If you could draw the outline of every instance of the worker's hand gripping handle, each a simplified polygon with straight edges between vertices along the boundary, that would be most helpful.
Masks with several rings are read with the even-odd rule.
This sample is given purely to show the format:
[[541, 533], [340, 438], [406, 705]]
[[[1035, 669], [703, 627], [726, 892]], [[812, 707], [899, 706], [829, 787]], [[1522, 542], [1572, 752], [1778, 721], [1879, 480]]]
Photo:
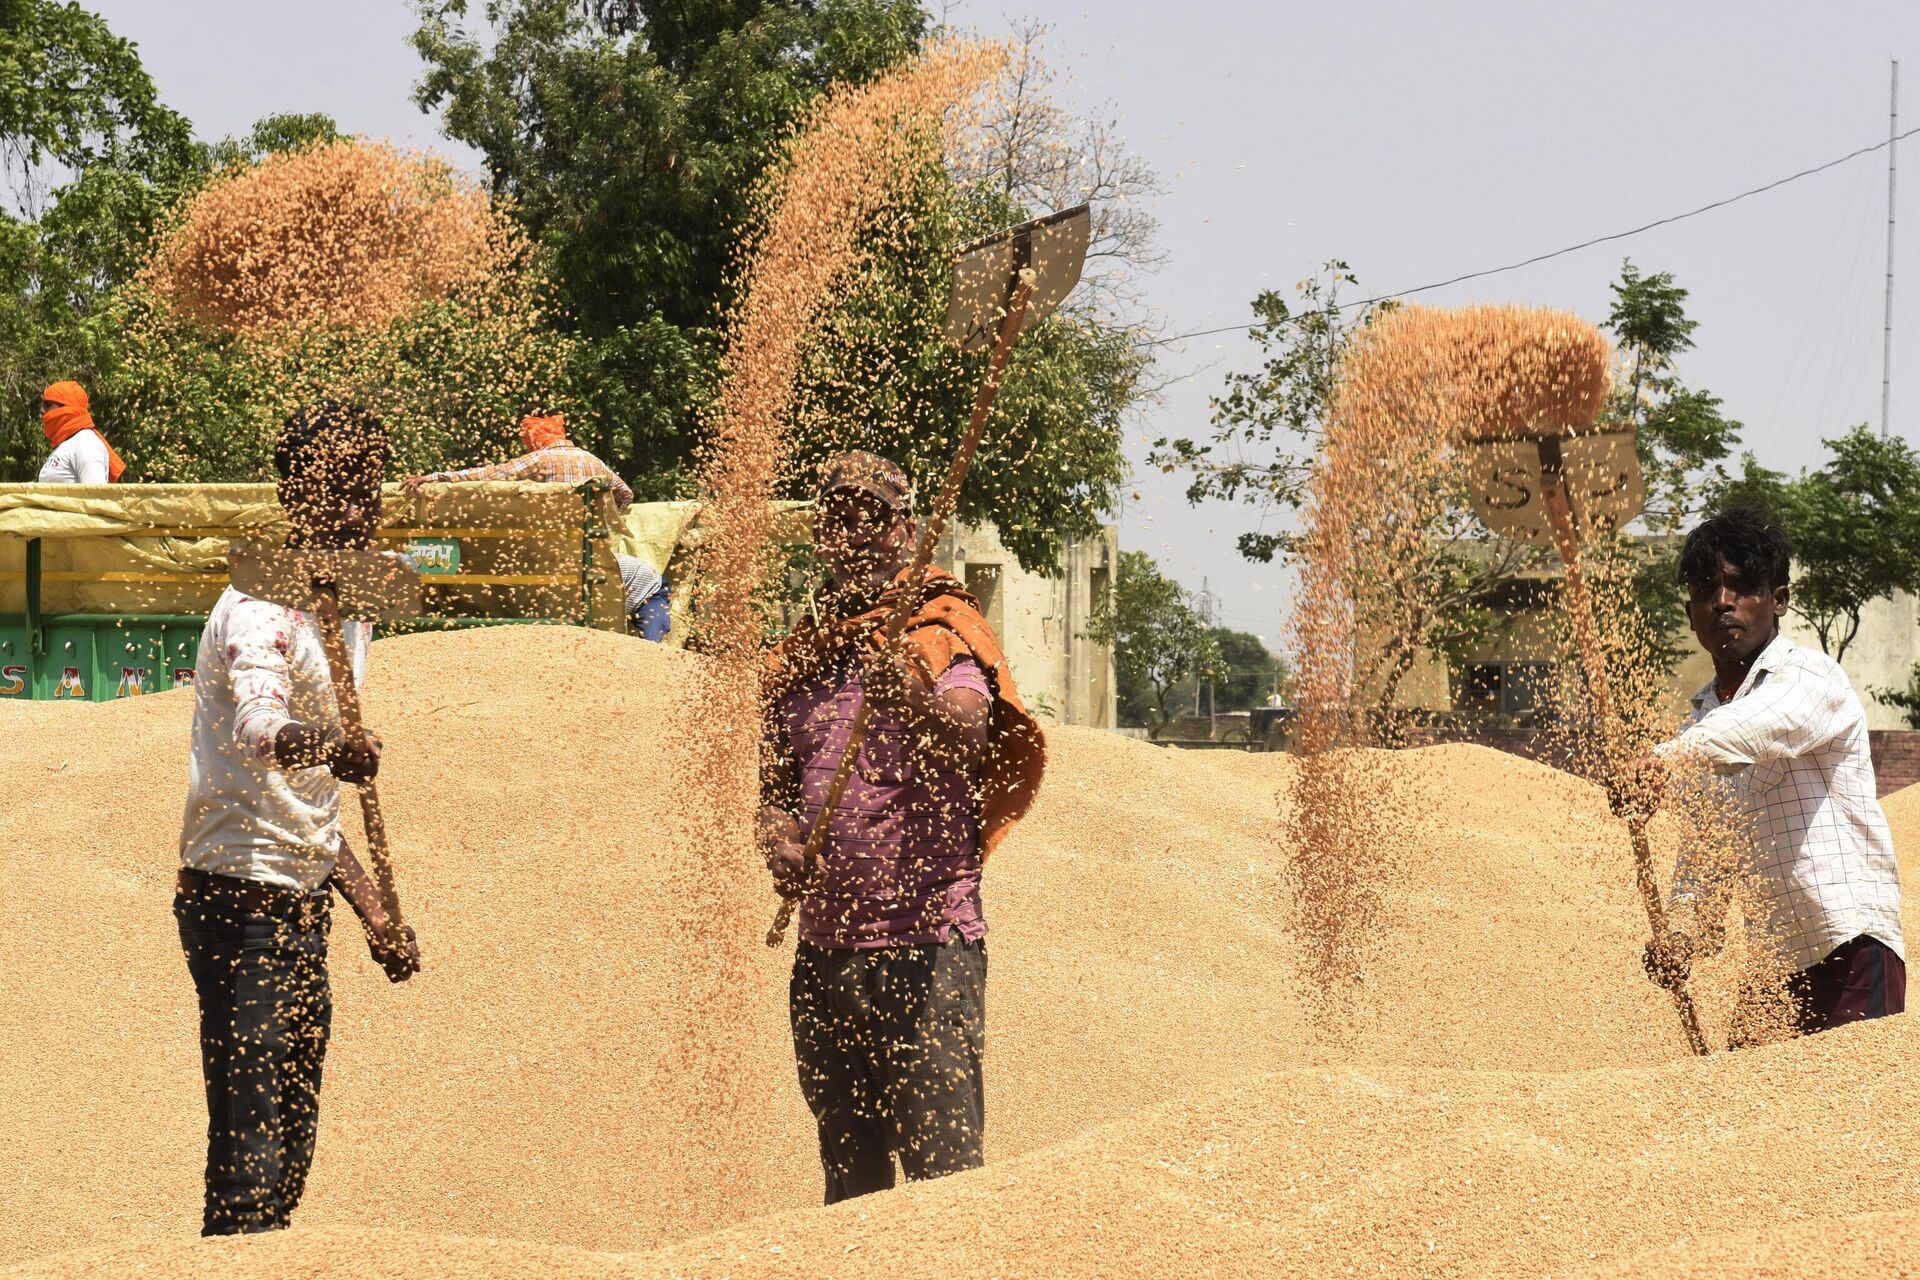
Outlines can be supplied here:
[[[1556, 461], [1550, 465], [1543, 449], [1546, 505], [1555, 540], [1565, 566], [1568, 611], [1597, 718], [1610, 793], [1618, 793], [1617, 779], [1626, 758], [1625, 729], [1614, 705], [1605, 652], [1598, 634], [1592, 599], [1585, 581], [1580, 540], [1567, 495], [1564, 475]], [[1637, 887], [1654, 939], [1663, 940], [1667, 937], [1664, 905], [1653, 869], [1646, 815], [1635, 813], [1629, 820]], [[1698, 1056], [1709, 1052], [1692, 1000], [1683, 982], [1668, 986], [1689, 1047]]]
[[[364, 746], [365, 734], [350, 655], [347, 650], [336, 590], [332, 582], [313, 582], [316, 614], [343, 731], [351, 742]], [[405, 928], [399, 905], [381, 806], [375, 782], [371, 779], [357, 786], [367, 837], [375, 883], [392, 929], [397, 932]]]

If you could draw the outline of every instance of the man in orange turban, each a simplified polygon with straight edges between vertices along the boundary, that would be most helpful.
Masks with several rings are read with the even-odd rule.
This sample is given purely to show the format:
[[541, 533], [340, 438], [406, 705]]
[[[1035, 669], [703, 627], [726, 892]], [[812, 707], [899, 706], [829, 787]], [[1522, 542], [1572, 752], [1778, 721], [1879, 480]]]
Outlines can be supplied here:
[[87, 392], [75, 381], [60, 381], [46, 388], [42, 395], [43, 429], [52, 450], [39, 474], [39, 483], [102, 484], [118, 482], [126, 465], [91, 420]]

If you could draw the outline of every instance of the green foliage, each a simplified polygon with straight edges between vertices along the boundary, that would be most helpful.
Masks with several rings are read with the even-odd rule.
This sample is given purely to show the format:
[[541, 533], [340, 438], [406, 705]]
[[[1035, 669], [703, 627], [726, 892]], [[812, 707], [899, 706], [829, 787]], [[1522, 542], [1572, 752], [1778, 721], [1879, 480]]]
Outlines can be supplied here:
[[1151, 557], [1142, 552], [1121, 552], [1116, 584], [1111, 596], [1099, 604], [1091, 615], [1087, 637], [1114, 647], [1120, 720], [1130, 723], [1147, 723], [1153, 737], [1164, 731], [1173, 716], [1168, 697], [1185, 678], [1219, 662], [1218, 643], [1193, 606], [1189, 594], [1178, 583], [1164, 576]]
[[237, 164], [256, 162], [272, 154], [293, 151], [315, 143], [335, 141], [343, 137], [333, 117], [322, 113], [275, 113], [258, 120], [245, 139], [225, 139], [208, 149], [208, 170], [223, 170]]
[[[295, 347], [257, 346], [207, 331], [154, 305], [136, 290], [124, 296], [124, 357], [111, 386], [121, 402], [134, 409], [125, 437], [130, 468], [143, 481], [194, 483], [255, 481], [272, 474], [271, 449], [281, 423], [292, 408], [325, 397], [349, 394], [376, 409], [393, 434], [395, 475], [441, 469], [520, 452], [517, 425], [527, 403], [538, 401], [578, 414], [585, 408], [570, 396], [564, 375], [573, 357], [569, 337], [541, 326], [529, 312], [499, 308], [490, 296], [457, 294], [370, 334], [322, 332]], [[518, 279], [529, 292], [544, 287], [537, 273], [526, 270]]]
[[1720, 398], [1682, 384], [1675, 369], [1678, 356], [1691, 349], [1697, 322], [1684, 315], [1688, 291], [1676, 285], [1671, 273], [1644, 274], [1628, 259], [1613, 287], [1615, 302], [1604, 327], [1613, 333], [1626, 369], [1603, 415], [1603, 422], [1634, 428], [1649, 497], [1642, 520], [1653, 533], [1674, 532], [1724, 474], [1721, 465], [1738, 442], [1741, 423], [1723, 417]]
[[1869, 690], [1878, 700], [1903, 712], [1909, 728], [1920, 730], [1920, 663], [1916, 663], [1910, 670], [1907, 685], [1903, 690], [1889, 687], [1874, 688]]
[[[1213, 398], [1210, 438], [1164, 437], [1155, 440], [1148, 460], [1166, 473], [1185, 470], [1192, 474], [1186, 496], [1194, 504], [1213, 499], [1248, 503], [1266, 512], [1291, 512], [1299, 507], [1309, 469], [1335, 389], [1341, 357], [1349, 340], [1395, 304], [1369, 304], [1350, 316], [1343, 313], [1338, 299], [1342, 286], [1357, 286], [1357, 278], [1344, 260], [1325, 263], [1323, 274], [1299, 283], [1297, 307], [1273, 290], [1261, 291], [1252, 304], [1262, 323], [1250, 333], [1265, 355], [1259, 371], [1228, 373], [1225, 393]], [[1288, 548], [1288, 534], [1261, 530], [1241, 534], [1237, 545], [1244, 558], [1265, 563]]]
[[546, 252], [563, 287], [566, 321], [585, 342], [579, 376], [611, 426], [596, 444], [610, 463], [643, 488], [672, 487], [689, 472], [701, 417], [717, 386], [718, 323], [728, 303], [736, 246], [750, 219], [750, 193], [798, 112], [831, 82], [867, 79], [914, 51], [927, 26], [920, 6], [903, 0], [830, 0], [826, 3], [624, 4], [579, 5], [572, 0], [499, 0], [486, 6], [487, 31], [467, 22], [466, 0], [422, 0], [413, 42], [428, 66], [416, 97], [424, 108], [439, 110], [447, 134], [482, 151], [496, 192], [514, 198], [519, 218]]
[[[600, 409], [598, 438], [582, 438], [647, 497], [684, 496], [719, 380], [722, 331], [741, 242], [754, 231], [752, 191], [802, 110], [833, 82], [867, 80], [913, 53], [930, 26], [922, 6], [905, 0], [739, 1], [690, 7], [634, 1], [502, 0], [486, 7], [487, 32], [466, 21], [463, 0], [424, 0], [414, 42], [429, 66], [417, 98], [440, 113], [449, 134], [483, 151], [493, 181], [549, 256], [562, 289], [562, 321], [581, 339], [574, 381]], [[930, 157], [902, 208], [862, 237], [870, 257], [842, 288], [805, 358], [793, 432], [795, 495], [802, 496], [814, 463], [831, 448], [866, 447], [898, 458], [926, 493], [938, 486], [966, 424], [986, 356], [955, 353], [943, 336], [953, 244], [1039, 212], [1015, 198], [1028, 187], [1014, 174], [956, 176]], [[1096, 531], [1127, 473], [1120, 442], [1120, 417], [1140, 395], [1144, 359], [1131, 331], [1083, 309], [1053, 317], [1024, 337], [960, 504], [962, 519], [993, 522], [1025, 568], [1051, 568], [1064, 541]]]
[[1645, 274], [1629, 260], [1623, 260], [1620, 279], [1611, 286], [1615, 302], [1603, 327], [1612, 333], [1624, 368], [1601, 418], [1604, 423], [1633, 429], [1648, 496], [1640, 521], [1661, 541], [1620, 540], [1614, 552], [1630, 575], [1625, 583], [1637, 615], [1618, 624], [1635, 632], [1626, 647], [1669, 669], [1687, 653], [1684, 613], [1676, 580], [1678, 545], [1669, 540], [1726, 476], [1722, 465], [1738, 442], [1741, 424], [1722, 415], [1720, 398], [1683, 384], [1677, 374], [1677, 359], [1692, 347], [1697, 323], [1684, 313], [1688, 292], [1668, 272]]
[[1176, 700], [1189, 696], [1197, 683], [1211, 682], [1211, 692], [1201, 692], [1201, 707], [1222, 712], [1239, 712], [1266, 705], [1270, 694], [1278, 690], [1284, 694], [1287, 687], [1287, 672], [1284, 660], [1268, 650], [1260, 638], [1252, 634], [1223, 627], [1210, 629], [1214, 649], [1212, 660], [1185, 681], [1175, 694]]
[[1786, 530], [1793, 545], [1795, 564], [1790, 606], [1812, 626], [1824, 651], [1840, 661], [1858, 632], [1862, 608], [1897, 591], [1920, 591], [1920, 456], [1900, 438], [1882, 439], [1863, 424], [1838, 438], [1823, 440], [1831, 459], [1818, 470], [1792, 479], [1760, 466], [1751, 454], [1744, 455], [1742, 475], [1715, 487], [1715, 508], [1744, 504], [1772, 514]]
[[[74, 377], [97, 391], [115, 360], [118, 331], [106, 299], [131, 272], [164, 208], [194, 179], [202, 160], [185, 120], [162, 106], [132, 44], [113, 35], [103, 20], [76, 5], [40, 0], [0, 0], [0, 151], [13, 197], [12, 212], [0, 212], [0, 480], [33, 479], [46, 450], [37, 412], [41, 390], [52, 381]], [[111, 422], [113, 403], [110, 396], [95, 399], [96, 420]]]
[[[869, 241], [888, 248], [869, 257], [825, 316], [803, 362], [793, 427], [797, 497], [801, 497], [821, 458], [840, 449], [865, 448], [899, 460], [927, 498], [939, 488], [967, 425], [975, 392], [986, 375], [987, 353], [960, 354], [944, 335], [951, 279], [951, 246], [1028, 215], [1002, 198], [960, 191], [934, 157], [921, 170], [913, 198], [874, 229]], [[1144, 359], [1126, 333], [1069, 310], [1050, 317], [1024, 335], [961, 495], [958, 516], [969, 523], [991, 520], [1024, 568], [1042, 571], [1055, 565], [1064, 540], [1096, 534], [1128, 471], [1121, 445], [1121, 417], [1135, 398]]]
[[102, 19], [75, 4], [45, 0], [0, 0], [0, 133], [9, 162], [20, 167], [19, 181], [29, 184], [44, 161], [77, 171], [105, 165], [159, 178], [193, 165], [193, 150], [188, 122], [162, 105], [132, 43], [114, 35]]

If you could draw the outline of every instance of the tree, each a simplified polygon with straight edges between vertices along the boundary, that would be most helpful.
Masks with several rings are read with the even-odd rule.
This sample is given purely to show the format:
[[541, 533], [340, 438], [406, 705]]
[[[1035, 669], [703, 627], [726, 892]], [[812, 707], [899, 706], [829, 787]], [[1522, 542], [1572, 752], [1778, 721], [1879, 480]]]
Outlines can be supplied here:
[[38, 217], [51, 184], [48, 165], [75, 174], [104, 166], [157, 178], [192, 165], [193, 149], [188, 122], [162, 105], [132, 43], [114, 35], [103, 20], [76, 4], [45, 0], [0, 0], [0, 160], [17, 210], [30, 220]]
[[[910, 199], [873, 228], [867, 240], [886, 249], [871, 255], [823, 316], [800, 373], [790, 434], [797, 477], [806, 477], [825, 454], [844, 448], [866, 448], [898, 459], [923, 493], [935, 491], [945, 477], [985, 372], [985, 353], [961, 354], [946, 337], [953, 245], [1028, 215], [996, 189], [961, 187], [937, 162], [926, 166]], [[1128, 473], [1121, 446], [1123, 417], [1135, 398], [1145, 358], [1126, 334], [1079, 309], [1053, 315], [1024, 335], [960, 498], [959, 517], [972, 523], [993, 522], [1024, 568], [1051, 569], [1065, 540], [1096, 534]]]
[[438, 111], [446, 133], [482, 152], [496, 194], [513, 198], [523, 224], [551, 258], [570, 325], [585, 343], [579, 379], [599, 409], [597, 430], [579, 441], [601, 453], [647, 496], [672, 497], [688, 476], [699, 421], [717, 379], [717, 327], [729, 301], [734, 251], [749, 218], [749, 194], [799, 111], [832, 82], [866, 80], [914, 51], [927, 28], [926, 16], [913, 0], [738, 0], [693, 6], [652, 2], [581, 4], [573, 0], [507, 0], [487, 5], [488, 31], [468, 25], [466, 0], [416, 0], [420, 24], [411, 40], [428, 67], [415, 96], [423, 109]]
[[1790, 607], [1812, 626], [1823, 650], [1839, 662], [1857, 635], [1864, 606], [1899, 591], [1920, 591], [1920, 456], [1900, 438], [1882, 439], [1862, 423], [1840, 437], [1822, 441], [1832, 456], [1820, 469], [1793, 479], [1760, 466], [1751, 454], [1744, 455], [1742, 475], [1716, 488], [1716, 506], [1748, 505], [1772, 514], [1786, 530], [1796, 553]]
[[[74, 377], [98, 389], [115, 361], [117, 329], [106, 302], [136, 266], [158, 217], [203, 165], [187, 121], [161, 104], [132, 44], [114, 35], [103, 20], [75, 5], [43, 0], [0, 0], [0, 171], [4, 171], [9, 207], [0, 209], [0, 480], [31, 479], [45, 451], [37, 414], [40, 391], [51, 381]], [[110, 421], [111, 398], [96, 407], [103, 422]]]
[[1174, 716], [1168, 700], [1180, 681], [1218, 661], [1217, 643], [1193, 606], [1188, 591], [1162, 574], [1152, 558], [1143, 552], [1121, 552], [1114, 592], [1097, 606], [1090, 619], [1087, 637], [1114, 648], [1122, 720], [1148, 720], [1150, 736], [1159, 737]]
[[1141, 274], [1156, 270], [1166, 257], [1156, 240], [1157, 222], [1148, 210], [1164, 188], [1150, 166], [1120, 143], [1112, 120], [1068, 112], [1054, 94], [1055, 75], [1041, 52], [1051, 26], [1033, 19], [1018, 19], [1012, 25], [1010, 65], [1001, 88], [989, 97], [986, 115], [970, 145], [956, 161], [956, 176], [967, 188], [994, 194], [1010, 206], [1047, 213], [1085, 203], [1091, 206], [1091, 231], [1081, 281], [1068, 304], [1076, 310], [1111, 317], [1137, 316], [1145, 310], [1135, 292]]
[[[1261, 291], [1252, 303], [1261, 323], [1249, 333], [1265, 355], [1260, 371], [1228, 373], [1225, 394], [1212, 397], [1211, 438], [1163, 437], [1155, 440], [1148, 461], [1167, 473], [1183, 470], [1193, 473], [1186, 496], [1193, 505], [1211, 499], [1247, 503], [1267, 513], [1290, 513], [1299, 507], [1312, 455], [1323, 432], [1323, 419], [1332, 401], [1341, 357], [1349, 341], [1394, 304], [1369, 302], [1349, 317], [1338, 297], [1343, 286], [1357, 286], [1357, 278], [1345, 261], [1326, 262], [1322, 274], [1298, 284], [1299, 304], [1292, 307], [1278, 291]], [[1258, 530], [1239, 535], [1238, 547], [1244, 558], [1265, 563], [1290, 546], [1287, 533]]]
[[1625, 366], [1602, 421], [1634, 430], [1649, 497], [1641, 520], [1655, 534], [1678, 529], [1724, 472], [1719, 469], [1738, 440], [1741, 424], [1722, 415], [1720, 398], [1682, 384], [1676, 372], [1677, 357], [1694, 347], [1692, 335], [1698, 325], [1683, 310], [1689, 291], [1678, 286], [1669, 272], [1646, 275], [1629, 260], [1623, 260], [1620, 279], [1611, 287], [1616, 299], [1604, 327], [1614, 334]]
[[1217, 626], [1209, 631], [1214, 647], [1214, 659], [1182, 682], [1169, 700], [1176, 704], [1189, 698], [1198, 689], [1202, 706], [1222, 712], [1239, 712], [1266, 705], [1269, 695], [1286, 687], [1286, 668], [1284, 660], [1271, 652], [1257, 635]]
[[[466, 27], [460, 0], [430, 0], [414, 39], [429, 68], [417, 97], [441, 114], [447, 132], [484, 152], [495, 189], [515, 199], [520, 217], [553, 261], [566, 320], [583, 342], [577, 381], [599, 417], [580, 434], [647, 496], [683, 494], [719, 373], [717, 363], [738, 245], [753, 232], [749, 193], [801, 109], [832, 82], [868, 78], [914, 51], [930, 26], [921, 6], [896, 0], [670, 5], [631, 1], [512, 0], [490, 7], [490, 39]], [[1152, 178], [1099, 128], [1085, 127], [1043, 101], [1030, 30], [1014, 66], [1026, 76], [997, 96], [979, 147], [916, 174], [905, 206], [862, 237], [871, 255], [828, 308], [804, 366], [791, 432], [795, 478], [828, 449], [859, 446], [893, 454], [928, 489], [945, 473], [985, 362], [953, 351], [943, 336], [952, 246], [1000, 225], [1084, 199], [1146, 194]], [[1142, 396], [1146, 355], [1129, 323], [1116, 320], [1120, 270], [1151, 265], [1150, 219], [1107, 214], [1097, 228], [1095, 288], [1025, 337], [960, 504], [963, 519], [992, 520], [1025, 567], [1050, 568], [1064, 540], [1093, 533], [1113, 506], [1127, 470], [1120, 444], [1121, 417]], [[994, 133], [1010, 112], [1020, 127]]]
[[1920, 663], [1916, 663], [1910, 670], [1906, 687], [1902, 689], [1887, 687], [1874, 688], [1870, 690], [1878, 700], [1903, 712], [1909, 728], [1920, 730]]
[[[1632, 428], [1648, 494], [1640, 522], [1655, 535], [1675, 535], [1726, 477], [1723, 464], [1738, 441], [1741, 423], [1723, 416], [1720, 398], [1683, 384], [1677, 373], [1678, 358], [1693, 347], [1696, 322], [1684, 314], [1688, 291], [1676, 284], [1671, 273], [1645, 274], [1627, 258], [1612, 289], [1615, 300], [1604, 327], [1614, 335], [1622, 367], [1602, 421], [1614, 428]], [[1616, 620], [1636, 633], [1626, 643], [1664, 666], [1674, 666], [1687, 651], [1684, 618], [1677, 582], [1678, 544], [1669, 541], [1621, 540], [1612, 550], [1625, 577], [1619, 584], [1635, 607], [1631, 617]]]

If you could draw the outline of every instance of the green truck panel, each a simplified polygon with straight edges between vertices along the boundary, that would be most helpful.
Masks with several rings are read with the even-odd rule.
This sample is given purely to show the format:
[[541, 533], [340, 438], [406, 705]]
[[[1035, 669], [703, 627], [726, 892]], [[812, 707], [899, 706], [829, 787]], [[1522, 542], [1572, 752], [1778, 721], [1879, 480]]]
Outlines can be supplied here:
[[0, 698], [14, 698], [27, 699], [32, 696], [30, 673], [29, 633], [24, 624], [0, 623]]

